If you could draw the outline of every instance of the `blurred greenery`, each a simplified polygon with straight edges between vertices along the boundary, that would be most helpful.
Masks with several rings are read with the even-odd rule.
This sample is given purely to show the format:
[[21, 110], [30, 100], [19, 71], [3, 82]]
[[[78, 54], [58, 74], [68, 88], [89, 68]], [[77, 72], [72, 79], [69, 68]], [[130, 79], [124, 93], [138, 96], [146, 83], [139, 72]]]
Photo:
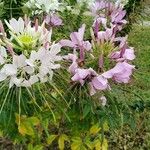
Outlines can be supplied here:
[[23, 15], [22, 11], [22, 7], [24, 3], [28, 1], [29, 0], [1, 0], [0, 7], [1, 8], [0, 13], [0, 18], [1, 20], [5, 19], [9, 19], [13, 17], [18, 18], [18, 17]]

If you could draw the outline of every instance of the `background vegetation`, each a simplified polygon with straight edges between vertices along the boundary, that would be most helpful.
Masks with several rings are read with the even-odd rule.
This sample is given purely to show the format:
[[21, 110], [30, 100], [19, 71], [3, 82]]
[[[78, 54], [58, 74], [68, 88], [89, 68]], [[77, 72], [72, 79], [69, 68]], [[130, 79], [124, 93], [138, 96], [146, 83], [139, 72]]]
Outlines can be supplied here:
[[[72, 131], [68, 131], [66, 127], [66, 123], [63, 118], [59, 118], [59, 112], [55, 115], [59, 122], [54, 121], [52, 116], [48, 117], [49, 115], [49, 110], [45, 107], [43, 112], [37, 113], [30, 117], [22, 116], [22, 121], [23, 125], [20, 131], [21, 134], [18, 134], [17, 127], [18, 122], [17, 121], [17, 113], [14, 119], [16, 122], [16, 126], [9, 126], [9, 130], [13, 133], [11, 136], [5, 135], [5, 138], [3, 131], [0, 131], [0, 149], [25, 149], [26, 146], [28, 150], [40, 150], [44, 148], [50, 149], [57, 148], [58, 145], [63, 147], [63, 143], [68, 146], [72, 140], [72, 146], [76, 145], [83, 144], [80, 137], [83, 137], [86, 146], [87, 148], [89, 137], [90, 135], [94, 135], [92, 140], [96, 142], [99, 135], [105, 136], [108, 141], [109, 149], [116, 150], [131, 150], [129, 149], [138, 150], [145, 150], [150, 148], [150, 122], [149, 118], [150, 114], [150, 80], [149, 76], [150, 72], [150, 58], [149, 60], [150, 52], [150, 27], [134, 25], [129, 34], [129, 41], [131, 46], [135, 47], [136, 53], [136, 58], [135, 62], [136, 69], [133, 81], [128, 85], [121, 88], [114, 84], [115, 90], [108, 96], [111, 100], [108, 105], [103, 111], [99, 110], [98, 114], [102, 119], [103, 123], [101, 127], [98, 127], [95, 123], [96, 118], [90, 121], [91, 122], [90, 127], [84, 124], [89, 123], [89, 117], [86, 121], [82, 122], [82, 118], [79, 118], [72, 128]], [[0, 16], [1, 20], [11, 18], [12, 16], [16, 18], [19, 16], [23, 15], [21, 7], [25, 0], [13, 0], [9, 1], [7, 0], [3, 0], [0, 5], [1, 9]], [[140, 0], [129, 0], [129, 4], [125, 7], [127, 11], [128, 18], [131, 24], [138, 18], [135, 12], [141, 12], [141, 5]], [[82, 18], [75, 18], [72, 15], [71, 23], [73, 18], [78, 20], [78, 25], [74, 24], [70, 27], [70, 31], [65, 31], [69, 34], [72, 29], [78, 27]], [[78, 113], [69, 114], [73, 119], [78, 117]], [[88, 108], [86, 108], [84, 113], [85, 117], [88, 113]], [[107, 143], [108, 142], [104, 141], [104, 147], [107, 147]], [[15, 139], [12, 142], [10, 139], [10, 137]], [[73, 126], [67, 122], [67, 126]], [[42, 125], [38, 123], [42, 120]], [[82, 126], [77, 127], [78, 123]], [[0, 121], [4, 121], [6, 119], [1, 119]], [[51, 147], [47, 146], [51, 144], [53, 145]], [[62, 14], [67, 18], [66, 14]], [[85, 20], [87, 18], [83, 18]], [[62, 35], [58, 35], [58, 37]], [[22, 135], [26, 135], [22, 137]]]

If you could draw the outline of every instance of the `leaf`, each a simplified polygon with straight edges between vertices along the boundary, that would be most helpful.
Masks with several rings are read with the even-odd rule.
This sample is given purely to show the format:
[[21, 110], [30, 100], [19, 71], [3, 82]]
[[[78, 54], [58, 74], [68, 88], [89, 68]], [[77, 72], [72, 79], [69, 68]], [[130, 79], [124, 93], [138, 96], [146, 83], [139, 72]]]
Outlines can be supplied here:
[[94, 141], [94, 146], [95, 150], [101, 150], [102, 146], [101, 148], [101, 141], [97, 139]]
[[80, 137], [76, 137], [71, 140], [73, 141], [71, 145], [71, 150], [80, 150], [83, 144], [81, 138]]
[[23, 135], [23, 136], [27, 135], [34, 136], [34, 126], [38, 125], [40, 122], [38, 118], [36, 117], [28, 117], [27, 119], [27, 116], [23, 115], [19, 117], [18, 113], [17, 115], [16, 113], [16, 122], [18, 126], [19, 133]]
[[54, 140], [56, 139], [57, 135], [50, 135], [47, 139], [47, 144], [51, 145]]
[[27, 147], [27, 150], [33, 150], [33, 146], [30, 142]]
[[86, 105], [83, 110], [83, 119], [88, 115], [91, 109], [91, 107], [87, 105]]
[[59, 148], [60, 150], [64, 150], [64, 145], [65, 141], [69, 141], [69, 139], [67, 135], [63, 134], [59, 136], [58, 142]]
[[90, 129], [90, 134], [96, 135], [101, 129], [98, 124], [93, 125]]
[[0, 137], [3, 137], [3, 132], [4, 131], [0, 130]]
[[87, 147], [91, 150], [93, 150], [93, 143], [89, 140], [87, 140], [84, 142]]
[[37, 145], [33, 147], [33, 146], [30, 142], [27, 147], [27, 150], [43, 150], [43, 146], [41, 145]]
[[33, 136], [34, 135], [34, 131], [30, 124], [27, 122], [23, 122], [18, 126], [19, 134], [20, 132], [23, 136], [28, 135]]
[[31, 117], [27, 119], [31, 124], [35, 126], [39, 124], [40, 122], [38, 118], [36, 117]]
[[43, 150], [43, 146], [41, 145], [36, 145], [34, 148], [34, 150]]
[[107, 121], [105, 121], [103, 125], [103, 130], [105, 131], [109, 131], [109, 127]]
[[102, 150], [108, 150], [108, 143], [107, 139], [104, 138], [102, 145]]

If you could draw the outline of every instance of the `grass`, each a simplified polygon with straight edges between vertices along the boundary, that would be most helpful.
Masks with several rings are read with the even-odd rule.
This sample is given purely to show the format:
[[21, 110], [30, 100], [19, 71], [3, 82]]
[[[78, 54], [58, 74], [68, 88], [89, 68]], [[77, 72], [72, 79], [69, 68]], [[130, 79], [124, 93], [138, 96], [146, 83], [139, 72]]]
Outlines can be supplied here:
[[133, 90], [137, 93], [142, 97], [144, 101], [149, 101], [150, 99], [150, 63], [150, 27], [138, 26], [134, 26], [133, 30], [132, 31], [129, 35], [129, 41], [131, 46], [135, 47], [136, 56], [135, 63], [136, 67], [135, 74], [135, 81], [134, 86], [131, 87], [131, 90]]
[[[134, 25], [132, 30], [129, 34], [129, 45], [134, 47], [135, 48], [136, 58], [134, 62], [134, 64], [136, 67], [133, 79], [129, 85], [123, 87], [121, 90], [115, 91], [117, 93], [116, 96], [119, 101], [121, 101], [122, 104], [126, 103], [132, 116], [131, 118], [131, 123], [128, 124], [130, 120], [128, 119], [127, 123], [125, 121], [127, 117], [129, 112], [124, 112], [125, 115], [124, 115], [122, 119], [124, 123], [122, 127], [122, 128], [116, 130], [116, 129], [111, 133], [113, 137], [109, 138], [110, 144], [110, 149], [121, 150], [125, 149], [142, 150], [150, 148], [150, 122], [149, 118], [150, 114], [150, 27], [149, 27]], [[122, 108], [121, 113], [124, 111]]]

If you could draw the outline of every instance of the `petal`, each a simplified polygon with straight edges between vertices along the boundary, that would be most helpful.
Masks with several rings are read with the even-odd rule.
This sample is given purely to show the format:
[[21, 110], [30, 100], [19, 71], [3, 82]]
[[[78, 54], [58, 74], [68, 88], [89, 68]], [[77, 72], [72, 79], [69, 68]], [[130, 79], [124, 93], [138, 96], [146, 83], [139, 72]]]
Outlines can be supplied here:
[[5, 80], [7, 77], [7, 76], [5, 73], [1, 73], [0, 71], [0, 82]]
[[22, 67], [26, 66], [26, 61], [25, 63], [26, 58], [23, 54], [19, 56], [15, 55], [13, 57], [13, 63], [18, 69], [18, 67]]
[[84, 34], [86, 25], [84, 23], [81, 27], [80, 29], [79, 27], [78, 33], [78, 37], [77, 37], [79, 41], [83, 41]]
[[96, 90], [94, 88], [92, 83], [91, 82], [89, 83], [90, 89], [90, 94], [91, 96], [95, 94], [96, 94]]
[[58, 43], [60, 43], [60, 45], [64, 47], [65, 46], [71, 47], [75, 47], [75, 45], [72, 41], [68, 40], [62, 40]]
[[83, 44], [84, 49], [88, 51], [91, 50], [92, 46], [90, 42], [89, 41], [85, 41]]
[[7, 74], [5, 75], [11, 76], [17, 74], [17, 68], [12, 64], [5, 64], [1, 71], [1, 72]]

